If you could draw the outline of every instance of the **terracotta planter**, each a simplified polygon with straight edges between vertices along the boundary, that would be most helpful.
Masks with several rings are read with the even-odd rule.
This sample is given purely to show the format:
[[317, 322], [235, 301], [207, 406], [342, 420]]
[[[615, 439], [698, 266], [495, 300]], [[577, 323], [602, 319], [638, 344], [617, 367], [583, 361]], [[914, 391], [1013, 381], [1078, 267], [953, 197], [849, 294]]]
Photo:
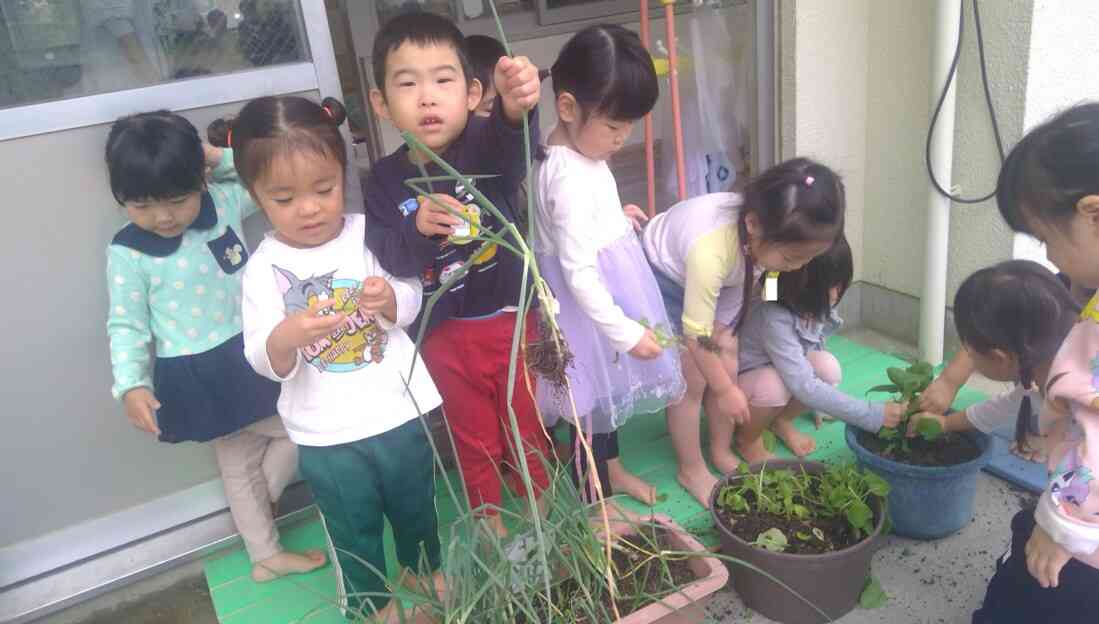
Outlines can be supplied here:
[[[706, 620], [704, 606], [712, 594], [724, 587], [728, 580], [728, 571], [719, 559], [712, 557], [695, 557], [687, 561], [697, 580], [659, 602], [651, 604], [616, 621], [616, 624], [696, 624]], [[705, 547], [669, 517], [657, 513], [652, 520], [670, 532], [670, 549], [679, 551], [706, 552]]]
[[[738, 475], [730, 475], [716, 485], [710, 496], [711, 515], [719, 532], [723, 554], [747, 563], [777, 579], [835, 620], [854, 608], [870, 574], [870, 565], [881, 535], [885, 518], [879, 499], [871, 498], [871, 506], [877, 519], [873, 533], [862, 541], [844, 550], [816, 555], [776, 553], [753, 546], [732, 533], [719, 518], [715, 510], [717, 497], [722, 486], [742, 478]], [[747, 567], [731, 564], [733, 568], [733, 586], [749, 608], [773, 620], [787, 624], [815, 624], [831, 621], [767, 576]], [[804, 468], [807, 473], [820, 473], [827, 469], [823, 463], [801, 460], [774, 460], [765, 464], [768, 469]], [[750, 471], [758, 474], [762, 466], [758, 464], [750, 466]]]

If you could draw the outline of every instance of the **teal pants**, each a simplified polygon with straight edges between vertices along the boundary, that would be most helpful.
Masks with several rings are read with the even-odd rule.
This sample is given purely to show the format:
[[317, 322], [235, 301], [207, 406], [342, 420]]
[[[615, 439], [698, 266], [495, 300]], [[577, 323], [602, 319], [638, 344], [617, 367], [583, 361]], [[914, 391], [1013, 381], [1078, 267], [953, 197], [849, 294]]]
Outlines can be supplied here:
[[330, 556], [337, 565], [338, 595], [341, 606], [353, 613], [371, 614], [387, 605], [385, 576], [387, 572], [383, 543], [384, 518], [388, 518], [393, 530], [399, 563], [419, 574], [431, 573], [441, 565], [432, 452], [420, 419], [414, 419], [396, 428], [375, 436], [349, 443], [324, 447], [300, 446], [299, 451], [300, 471], [311, 487], [328, 533], [331, 549]]

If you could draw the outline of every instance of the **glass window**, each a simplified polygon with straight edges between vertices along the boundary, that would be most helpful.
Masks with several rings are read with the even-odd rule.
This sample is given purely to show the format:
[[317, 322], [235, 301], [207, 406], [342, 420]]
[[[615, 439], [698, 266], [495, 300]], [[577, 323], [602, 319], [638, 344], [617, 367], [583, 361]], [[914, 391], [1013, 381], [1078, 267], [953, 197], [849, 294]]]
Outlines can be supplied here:
[[454, 20], [456, 17], [453, 13], [451, 0], [377, 0], [377, 8], [379, 24], [384, 24], [392, 18], [402, 13], [417, 11], [425, 11], [438, 14]]
[[218, 74], [276, 64], [309, 60], [297, 0], [0, 0], [0, 108], [146, 86], [191, 77]]
[[[488, 0], [464, 0], [460, 3], [463, 8], [464, 18], [470, 20], [484, 17], [492, 19], [492, 10]], [[495, 4], [498, 14], [501, 16], [524, 12], [532, 12], [535, 8], [535, 4], [534, 0], [497, 0]]]

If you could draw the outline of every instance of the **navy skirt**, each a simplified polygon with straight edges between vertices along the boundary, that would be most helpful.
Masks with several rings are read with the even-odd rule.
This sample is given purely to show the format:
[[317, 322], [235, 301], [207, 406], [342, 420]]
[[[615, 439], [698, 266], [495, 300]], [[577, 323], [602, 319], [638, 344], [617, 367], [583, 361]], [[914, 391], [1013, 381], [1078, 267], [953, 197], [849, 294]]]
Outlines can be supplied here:
[[281, 385], [257, 374], [245, 359], [242, 334], [238, 334], [215, 348], [199, 354], [173, 357], [157, 357], [154, 371], [154, 389], [162, 408], [157, 411], [158, 425], [161, 431], [160, 441], [172, 443], [187, 441], [204, 442], [232, 433], [257, 421], [276, 414]]

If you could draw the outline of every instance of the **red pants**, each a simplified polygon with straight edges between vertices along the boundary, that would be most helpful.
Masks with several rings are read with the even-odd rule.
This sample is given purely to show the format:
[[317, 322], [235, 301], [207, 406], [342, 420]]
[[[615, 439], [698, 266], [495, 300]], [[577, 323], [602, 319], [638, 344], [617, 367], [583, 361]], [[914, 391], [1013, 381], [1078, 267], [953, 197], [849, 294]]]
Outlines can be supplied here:
[[[515, 312], [478, 320], [451, 319], [438, 324], [424, 341], [422, 349], [424, 361], [443, 399], [443, 407], [453, 436], [461, 472], [474, 509], [484, 504], [499, 506], [501, 502], [501, 476], [507, 468], [520, 472], [506, 405], [509, 357], [516, 320]], [[525, 361], [520, 351], [512, 400], [528, 468], [537, 493], [549, 486], [544, 461], [549, 457], [547, 440], [533, 401], [533, 388], [528, 387]], [[526, 325], [526, 339], [531, 342], [537, 338], [536, 314], [530, 313]]]

